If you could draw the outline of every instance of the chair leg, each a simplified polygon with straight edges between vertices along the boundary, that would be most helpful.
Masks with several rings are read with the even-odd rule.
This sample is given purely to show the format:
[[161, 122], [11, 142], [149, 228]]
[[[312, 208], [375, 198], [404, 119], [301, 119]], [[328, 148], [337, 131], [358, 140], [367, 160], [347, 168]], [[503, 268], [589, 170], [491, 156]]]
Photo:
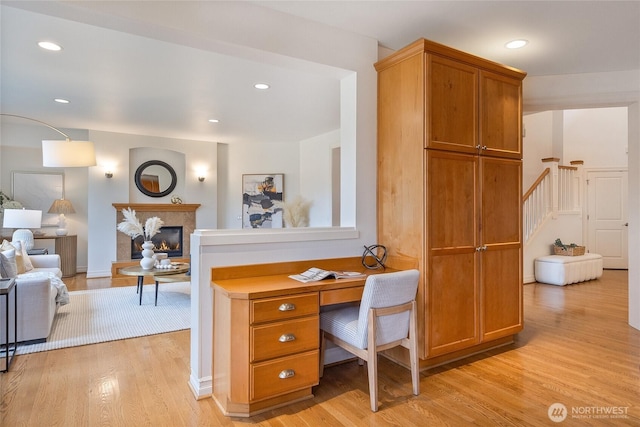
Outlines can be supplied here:
[[414, 300], [410, 314], [410, 330], [409, 345], [411, 375], [412, 377], [413, 394], [417, 396], [420, 391], [420, 378], [418, 357], [417, 338], [417, 315], [416, 304]]
[[370, 396], [371, 410], [376, 413], [378, 409], [378, 392], [377, 369], [377, 352], [373, 349], [368, 349], [368, 361], [369, 391]]
[[325, 334], [323, 330], [321, 330], [320, 333], [320, 352], [319, 373], [319, 378], [323, 378], [324, 364], [326, 345], [326, 341]]
[[376, 413], [378, 409], [378, 392], [377, 369], [376, 333], [376, 320], [374, 316], [374, 310], [369, 311], [368, 327], [367, 360], [368, 366], [369, 388], [371, 410]]

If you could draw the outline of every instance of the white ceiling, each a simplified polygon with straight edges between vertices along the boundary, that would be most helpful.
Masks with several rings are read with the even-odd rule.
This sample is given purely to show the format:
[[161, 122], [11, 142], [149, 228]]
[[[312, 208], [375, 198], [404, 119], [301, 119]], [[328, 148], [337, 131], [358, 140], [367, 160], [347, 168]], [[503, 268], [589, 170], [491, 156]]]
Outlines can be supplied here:
[[[109, 29], [109, 25], [90, 25], [95, 19], [86, 6], [74, 9], [72, 20], [67, 20], [64, 11], [69, 2], [41, 2], [13, 2], [1, 1], [1, 38], [0, 111], [35, 118], [59, 127], [89, 129], [231, 143], [238, 141], [288, 142], [300, 140], [336, 129], [339, 125], [339, 76], [335, 73], [288, 69], [219, 54], [157, 39]], [[382, 46], [397, 49], [422, 37], [527, 71], [529, 76], [615, 71], [640, 69], [640, 2], [519, 1], [259, 1], [246, 3], [247, 7], [265, 7], [377, 39]], [[215, 13], [221, 2], [174, 2], [184, 19], [203, 13]], [[35, 44], [44, 37], [60, 42], [64, 48], [60, 53], [43, 52]], [[515, 38], [527, 38], [531, 44], [521, 50], [508, 51], [503, 44]], [[268, 92], [258, 92], [251, 86], [257, 81], [267, 81], [273, 86]], [[51, 101], [57, 97], [68, 98], [72, 104], [60, 105]], [[156, 12], [153, 1], [135, 4]], [[207, 123], [208, 118], [220, 119], [218, 124]]]

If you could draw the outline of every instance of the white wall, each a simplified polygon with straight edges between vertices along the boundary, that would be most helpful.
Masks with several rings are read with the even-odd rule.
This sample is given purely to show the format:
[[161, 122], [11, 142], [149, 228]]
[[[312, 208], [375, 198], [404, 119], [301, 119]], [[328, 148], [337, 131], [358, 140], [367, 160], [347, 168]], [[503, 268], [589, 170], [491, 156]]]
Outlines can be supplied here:
[[629, 291], [628, 296], [629, 300], [628, 304], [629, 308], [629, 324], [635, 328], [640, 330], [640, 215], [640, 142], [640, 104], [637, 102], [630, 105], [628, 118], [629, 126], [629, 155], [628, 159], [629, 181], [629, 199], [628, 203], [629, 215]]
[[523, 192], [526, 192], [539, 176], [544, 169], [541, 159], [551, 157], [552, 145], [553, 138], [552, 131], [552, 126], [553, 114], [549, 111], [537, 113], [523, 116], [523, 126], [525, 130], [525, 134], [523, 138]]
[[[148, 147], [152, 154], [155, 149], [164, 160], [170, 160], [166, 155], [165, 150], [183, 153], [185, 165], [178, 168], [178, 172], [183, 171], [178, 177], [178, 187], [183, 203], [198, 203], [202, 205], [196, 212], [196, 227], [207, 228], [215, 228], [217, 220], [216, 179], [212, 178], [215, 174], [217, 159], [217, 148], [215, 143], [207, 142], [115, 133], [91, 130], [88, 138], [95, 143], [97, 166], [88, 168], [89, 175], [85, 190], [88, 194], [88, 227], [90, 244], [87, 249], [88, 257], [87, 277], [111, 276], [111, 264], [116, 258], [116, 212], [113, 203], [170, 203], [170, 196], [163, 198], [152, 198], [139, 193], [131, 184], [137, 165], [130, 163], [130, 149]], [[197, 177], [200, 167], [211, 171], [210, 176], [202, 183], [198, 181]], [[104, 174], [107, 169], [113, 171], [114, 177], [108, 180]]]
[[332, 182], [333, 166], [332, 162], [333, 148], [340, 147], [340, 131], [336, 130], [301, 142], [300, 147], [300, 189], [299, 194], [305, 199], [311, 202], [309, 227], [332, 227]]
[[[7, 122], [3, 122], [0, 135], [0, 150], [2, 154], [0, 165], [0, 188], [5, 194], [12, 195], [12, 171], [25, 171], [51, 173], [64, 173], [65, 198], [72, 202], [76, 213], [66, 215], [69, 234], [77, 235], [78, 252], [77, 259], [77, 265], [79, 273], [87, 270], [87, 246], [88, 236], [86, 219], [88, 212], [88, 197], [86, 184], [88, 173], [87, 168], [46, 168], [42, 166], [42, 155], [41, 140], [46, 139], [64, 139], [61, 135], [41, 125], [33, 125], [28, 122], [22, 123], [17, 119], [11, 119]], [[88, 140], [88, 131], [72, 129], [61, 130], [75, 140]], [[46, 227], [40, 230], [47, 235], [55, 235], [55, 227]], [[52, 241], [41, 241], [38, 247], [53, 247]], [[9, 234], [4, 231], [3, 235]]]
[[536, 111], [602, 107], [629, 106], [628, 119], [628, 132], [629, 210], [629, 324], [640, 329], [640, 274], [638, 270], [640, 263], [640, 233], [638, 229], [640, 222], [640, 109], [640, 69], [608, 73], [589, 73], [573, 75], [530, 77], [525, 79], [524, 92], [524, 110], [529, 112]]
[[[377, 60], [378, 48], [376, 40], [341, 31], [287, 15], [259, 8], [253, 9], [246, 4], [236, 6], [224, 3], [225, 20], [221, 27], [213, 27], [214, 31], [231, 44], [237, 43], [252, 50], [273, 52], [291, 59], [299, 59], [345, 70], [341, 82], [341, 125], [340, 132], [341, 154], [341, 229], [282, 229], [279, 233], [269, 230], [196, 230], [192, 238], [192, 284], [191, 371], [190, 384], [196, 396], [206, 396], [211, 394], [212, 332], [212, 294], [209, 280], [211, 267], [232, 264], [238, 265], [267, 262], [351, 256], [361, 256], [363, 245], [376, 243], [376, 192], [371, 190], [376, 181], [376, 112], [377, 76], [373, 65]], [[246, 31], [239, 27], [227, 28], [229, 22], [242, 22], [253, 26], [253, 31]], [[232, 146], [220, 147], [219, 152], [230, 151], [227, 155], [233, 159]]]
[[285, 200], [294, 195], [299, 194], [299, 182], [300, 178], [299, 161], [299, 143], [271, 143], [267, 144], [253, 143], [235, 143], [233, 144], [219, 144], [217, 161], [218, 167], [218, 194], [219, 216], [218, 223], [208, 227], [198, 225], [199, 228], [242, 229], [242, 174], [267, 174], [284, 173], [284, 196]]
[[[523, 186], [523, 191], [527, 190], [531, 184], [539, 175], [546, 166], [539, 160], [546, 157], [559, 156], [561, 165], [568, 166], [571, 160], [584, 160], [584, 170], [627, 166], [626, 148], [628, 144], [628, 116], [626, 107], [550, 111], [532, 114], [523, 117], [527, 134], [523, 143], [524, 154], [523, 169], [528, 172], [528, 184]], [[534, 261], [537, 257], [550, 254], [550, 246], [559, 236], [563, 241], [583, 244], [583, 216], [579, 214], [561, 214], [557, 218], [549, 219], [539, 231], [527, 241], [523, 258], [523, 273], [525, 283], [534, 282]]]
[[564, 110], [563, 162], [568, 165], [570, 160], [583, 160], [585, 169], [599, 168], [627, 167], [628, 160], [627, 156], [628, 136], [628, 113], [626, 107]]
[[527, 191], [532, 183], [538, 178], [544, 167], [540, 159], [555, 156], [560, 157], [560, 165], [569, 166], [572, 160], [583, 160], [585, 169], [620, 167], [627, 167], [628, 127], [628, 115], [626, 107], [606, 107], [537, 112], [524, 116], [523, 121], [526, 133], [523, 139], [523, 191]]

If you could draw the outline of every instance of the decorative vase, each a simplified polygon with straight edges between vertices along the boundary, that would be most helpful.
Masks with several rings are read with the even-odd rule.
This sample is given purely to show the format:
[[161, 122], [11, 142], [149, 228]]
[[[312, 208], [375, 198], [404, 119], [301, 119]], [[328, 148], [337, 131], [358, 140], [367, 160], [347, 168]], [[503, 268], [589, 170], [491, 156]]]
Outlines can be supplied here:
[[149, 270], [153, 268], [155, 264], [155, 259], [153, 258], [154, 254], [154, 250], [155, 244], [151, 241], [145, 241], [142, 245], [143, 250], [141, 251], [143, 257], [140, 261], [141, 268], [145, 270]]

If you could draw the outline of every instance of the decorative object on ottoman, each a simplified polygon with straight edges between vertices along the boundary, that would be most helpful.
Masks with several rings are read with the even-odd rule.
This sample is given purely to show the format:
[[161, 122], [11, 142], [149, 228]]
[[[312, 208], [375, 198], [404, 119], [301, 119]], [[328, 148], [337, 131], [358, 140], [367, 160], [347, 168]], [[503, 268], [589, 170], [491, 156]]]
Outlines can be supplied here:
[[555, 255], [574, 256], [580, 256], [585, 254], [585, 246], [579, 246], [574, 243], [567, 245], [563, 244], [563, 242], [559, 238], [555, 240], [553, 247]]
[[144, 228], [141, 223], [137, 218], [134, 210], [128, 208], [122, 210], [124, 221], [118, 224], [117, 229], [134, 239], [139, 236], [143, 236], [145, 240], [143, 244], [142, 258], [140, 262], [141, 267], [146, 270], [150, 270], [154, 267], [155, 261], [153, 257], [154, 253], [153, 249], [155, 246], [151, 240], [152, 237], [159, 232], [164, 222], [158, 217], [151, 217], [146, 220]]
[[569, 256], [551, 255], [540, 257], [535, 259], [535, 278], [537, 282], [561, 286], [596, 279], [602, 276], [603, 268], [602, 255], [589, 253], [584, 255], [574, 256]]

